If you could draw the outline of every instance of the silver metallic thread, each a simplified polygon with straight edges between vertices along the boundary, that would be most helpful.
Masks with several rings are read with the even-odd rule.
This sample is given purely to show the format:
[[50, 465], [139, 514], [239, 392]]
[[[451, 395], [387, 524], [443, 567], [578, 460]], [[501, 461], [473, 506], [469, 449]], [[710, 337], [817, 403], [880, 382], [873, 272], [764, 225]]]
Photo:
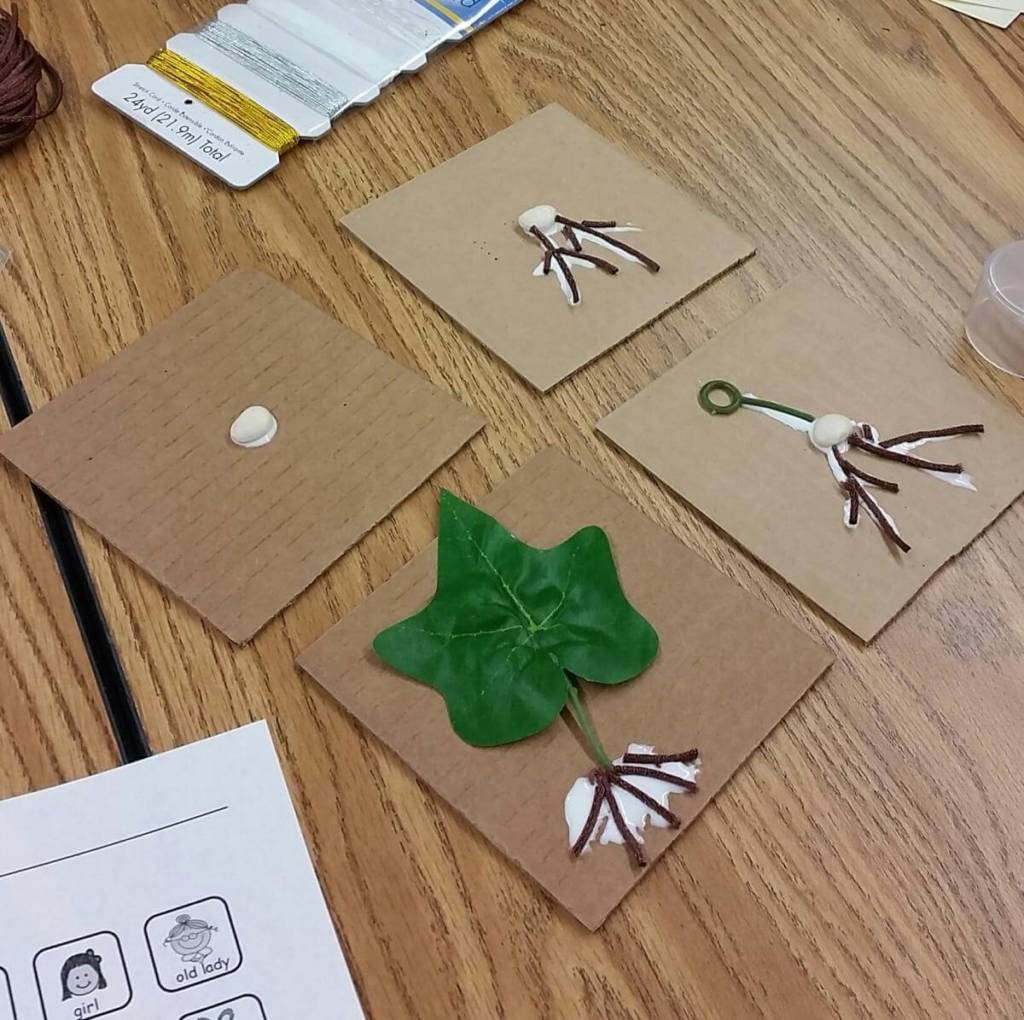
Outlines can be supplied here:
[[349, 97], [314, 74], [227, 23], [215, 19], [205, 23], [195, 30], [195, 34], [221, 52], [277, 88], [310, 108], [333, 120], [350, 102]]

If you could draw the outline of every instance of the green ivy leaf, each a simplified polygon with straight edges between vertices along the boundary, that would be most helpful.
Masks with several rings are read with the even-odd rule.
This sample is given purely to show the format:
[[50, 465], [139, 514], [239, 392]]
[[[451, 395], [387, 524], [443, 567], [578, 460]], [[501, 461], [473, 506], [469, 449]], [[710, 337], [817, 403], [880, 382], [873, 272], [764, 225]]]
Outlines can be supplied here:
[[486, 513], [445, 490], [441, 497], [436, 594], [430, 603], [419, 613], [381, 632], [374, 641], [375, 652], [392, 667], [437, 689], [445, 698], [452, 726], [462, 739], [480, 747], [514, 742], [546, 729], [564, 707], [568, 693], [566, 670], [594, 683], [617, 684], [631, 679], [647, 668], [658, 652], [658, 636], [648, 621], [631, 606], [621, 588], [607, 535], [600, 527], [586, 527], [553, 549], [537, 549], [520, 541]]

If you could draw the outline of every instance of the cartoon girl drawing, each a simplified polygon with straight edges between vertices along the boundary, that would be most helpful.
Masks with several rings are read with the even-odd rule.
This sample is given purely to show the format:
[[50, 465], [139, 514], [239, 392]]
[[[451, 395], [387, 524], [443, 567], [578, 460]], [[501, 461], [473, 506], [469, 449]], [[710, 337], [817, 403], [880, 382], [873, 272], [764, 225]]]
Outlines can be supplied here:
[[201, 962], [214, 951], [209, 944], [213, 934], [217, 928], [200, 919], [192, 918], [185, 913], [176, 917], [176, 923], [165, 940], [163, 945], [168, 945], [186, 962]]
[[83, 997], [106, 988], [107, 984], [101, 969], [102, 958], [90, 948], [86, 952], [73, 955], [66, 960], [61, 969], [62, 999], [67, 1000], [73, 996]]

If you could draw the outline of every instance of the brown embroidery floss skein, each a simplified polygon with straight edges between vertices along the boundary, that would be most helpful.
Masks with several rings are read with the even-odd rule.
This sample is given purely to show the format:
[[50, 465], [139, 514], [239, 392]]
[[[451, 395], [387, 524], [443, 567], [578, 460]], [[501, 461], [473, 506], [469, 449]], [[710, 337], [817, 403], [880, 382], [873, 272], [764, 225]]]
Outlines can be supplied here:
[[[49, 116], [57, 109], [63, 97], [63, 83], [55, 68], [39, 53], [19, 28], [17, 6], [12, 6], [10, 12], [0, 9], [0, 153], [5, 152], [31, 133], [38, 121]], [[40, 104], [38, 91], [44, 75], [50, 84], [50, 97], [45, 106]]]

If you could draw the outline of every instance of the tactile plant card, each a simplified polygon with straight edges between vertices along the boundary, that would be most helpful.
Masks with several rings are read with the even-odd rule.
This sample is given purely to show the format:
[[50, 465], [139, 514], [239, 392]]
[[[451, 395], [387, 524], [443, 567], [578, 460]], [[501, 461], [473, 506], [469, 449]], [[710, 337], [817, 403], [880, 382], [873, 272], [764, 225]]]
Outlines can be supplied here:
[[[355, 718], [394, 750], [425, 782], [589, 928], [597, 928], [645, 872], [632, 855], [597, 842], [576, 856], [567, 793], [590, 804], [593, 787], [577, 786], [587, 768], [588, 742], [561, 707], [575, 699], [565, 686], [564, 668], [576, 671], [593, 682], [579, 685], [589, 721], [619, 765], [632, 766], [619, 751], [643, 756], [645, 747], [673, 750], [686, 744], [701, 748], [699, 784], [670, 801], [681, 828], [651, 826], [642, 831], [644, 857], [653, 863], [703, 808], [831, 662], [830, 653], [746, 593], [559, 452], [548, 449], [482, 501], [481, 516], [454, 499], [441, 513], [457, 513], [489, 552], [501, 549], [503, 578], [522, 567], [531, 576], [508, 584], [517, 599], [529, 587], [542, 599], [555, 595], [536, 580], [548, 568], [564, 578], [565, 557], [591, 543], [600, 598], [581, 600], [545, 647], [558, 661], [508, 699], [492, 699], [484, 714], [474, 710], [472, 689], [451, 690], [428, 662], [438, 651], [430, 634], [418, 649], [405, 644], [399, 673], [381, 658], [397, 659], [392, 642], [397, 628], [414, 626], [429, 631], [447, 615], [443, 603], [451, 592], [437, 579], [437, 544], [424, 551], [298, 658], [300, 666], [319, 681]], [[622, 622], [622, 641], [611, 638], [607, 657], [580, 641], [583, 606], [589, 614], [599, 605]], [[489, 515], [534, 551], [516, 551], [482, 518]], [[561, 596], [546, 610], [532, 598], [527, 609], [541, 628]], [[492, 621], [479, 630], [522, 629], [522, 621]], [[690, 779], [692, 763], [671, 762], [681, 778]], [[535, 735], [496, 746], [473, 746], [517, 737], [529, 731]], [[511, 681], [504, 672], [494, 683]]]

